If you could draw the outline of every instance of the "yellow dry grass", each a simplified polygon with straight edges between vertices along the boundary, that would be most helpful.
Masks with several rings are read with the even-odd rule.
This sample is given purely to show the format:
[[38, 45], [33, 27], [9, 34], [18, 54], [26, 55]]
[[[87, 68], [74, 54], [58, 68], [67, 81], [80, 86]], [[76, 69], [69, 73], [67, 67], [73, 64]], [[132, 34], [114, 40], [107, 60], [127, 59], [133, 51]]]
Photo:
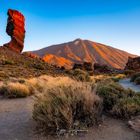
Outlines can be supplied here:
[[42, 129], [42, 131], [50, 133], [54, 133], [58, 130], [65, 129], [70, 129], [75, 127], [74, 125], [77, 121], [80, 127], [82, 124], [86, 126], [91, 126], [98, 122], [100, 118], [102, 107], [102, 100], [92, 91], [92, 87], [88, 83], [78, 82], [71, 79], [67, 77], [58, 77], [54, 78], [45, 76], [39, 78], [43, 79], [47, 79], [47, 84], [42, 93], [43, 94], [39, 94], [36, 97], [33, 114], [33, 118], [37, 121], [38, 127]]
[[11, 82], [7, 84], [3, 84], [0, 88], [0, 93], [3, 94], [9, 98], [15, 98], [20, 97], [18, 98], [29, 96], [30, 94], [30, 90], [28, 86], [23, 84], [17, 83], [13, 83]]

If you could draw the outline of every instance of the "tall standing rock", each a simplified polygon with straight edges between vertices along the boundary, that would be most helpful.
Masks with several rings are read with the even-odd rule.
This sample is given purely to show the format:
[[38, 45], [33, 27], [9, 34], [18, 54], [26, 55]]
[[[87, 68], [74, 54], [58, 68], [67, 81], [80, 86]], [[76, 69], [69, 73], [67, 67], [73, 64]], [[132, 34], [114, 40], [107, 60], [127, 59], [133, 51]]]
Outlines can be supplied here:
[[7, 26], [6, 30], [7, 34], [11, 37], [11, 41], [3, 46], [6, 46], [16, 52], [21, 53], [24, 47], [25, 30], [25, 20], [24, 15], [19, 12], [20, 11], [14, 10], [9, 9], [7, 14], [8, 14]]

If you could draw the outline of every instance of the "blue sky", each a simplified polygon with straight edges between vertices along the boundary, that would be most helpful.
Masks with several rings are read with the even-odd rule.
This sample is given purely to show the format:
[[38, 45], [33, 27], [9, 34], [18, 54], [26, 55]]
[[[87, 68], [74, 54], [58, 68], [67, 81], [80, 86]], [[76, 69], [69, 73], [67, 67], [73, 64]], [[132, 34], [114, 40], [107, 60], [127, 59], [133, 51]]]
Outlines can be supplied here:
[[25, 46], [24, 51], [30, 50], [34, 50], [54, 44], [57, 44], [73, 40], [77, 38], [93, 40], [94, 41], [109, 45], [126, 51], [140, 55], [140, 0], [1, 0], [0, 3], [0, 45], [4, 44], [10, 40], [10, 37], [5, 33], [7, 18], [7, 11], [9, 8], [16, 9], [20, 11], [25, 15], [26, 21], [26, 33]]

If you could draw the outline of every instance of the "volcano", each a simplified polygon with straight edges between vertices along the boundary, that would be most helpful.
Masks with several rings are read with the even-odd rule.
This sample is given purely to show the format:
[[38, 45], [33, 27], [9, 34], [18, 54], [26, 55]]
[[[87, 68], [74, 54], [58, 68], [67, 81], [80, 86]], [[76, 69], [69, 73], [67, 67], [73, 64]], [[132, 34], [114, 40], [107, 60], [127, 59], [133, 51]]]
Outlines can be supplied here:
[[41, 57], [45, 61], [54, 65], [60, 66], [64, 66], [66, 68], [72, 68], [73, 64], [78, 63], [89, 62], [94, 63], [98, 63], [101, 65], [106, 65], [115, 68], [120, 69], [124, 69], [128, 60], [128, 57], [136, 57], [136, 55], [131, 54], [127, 52], [114, 48], [110, 46], [88, 40], [76, 39], [76, 40], [69, 42], [61, 44], [49, 46], [39, 50], [33, 51], [31, 52]]

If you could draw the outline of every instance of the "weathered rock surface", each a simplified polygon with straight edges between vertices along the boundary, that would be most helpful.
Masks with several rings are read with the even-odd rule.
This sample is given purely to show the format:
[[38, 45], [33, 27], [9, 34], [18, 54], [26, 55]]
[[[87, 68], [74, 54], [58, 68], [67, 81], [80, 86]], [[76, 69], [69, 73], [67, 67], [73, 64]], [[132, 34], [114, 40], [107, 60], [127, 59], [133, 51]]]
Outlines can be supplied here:
[[107, 74], [105, 73], [109, 74], [110, 73], [111, 74], [116, 73], [120, 73], [123, 71], [121, 69], [117, 69], [107, 65], [102, 65], [98, 63], [95, 63], [94, 66], [94, 73], [99, 74], [97, 73], [102, 73]]
[[15, 10], [9, 9], [7, 14], [8, 14], [7, 26], [6, 30], [7, 34], [11, 37], [11, 41], [8, 43], [3, 45], [13, 50], [14, 51], [19, 53], [22, 52], [22, 51], [24, 47], [25, 30], [25, 19], [23, 15], [23, 13], [22, 15], [19, 11]]
[[80, 69], [86, 71], [91, 73], [89, 74], [94, 74], [92, 73], [99, 74], [101, 73], [106, 74], [121, 73], [123, 72], [123, 70], [114, 68], [110, 66], [106, 65], [104, 65], [97, 63], [83, 62], [85, 63], [75, 64], [74, 63], [73, 69]]
[[36, 58], [41, 59], [38, 55], [28, 52], [24, 52], [21, 54], [31, 58]]
[[128, 123], [131, 127], [131, 128], [135, 130], [135, 131], [140, 133], [140, 115], [136, 117], [129, 121]]
[[74, 64], [73, 69], [79, 69], [87, 71], [93, 71], [94, 69], [93, 68], [93, 64], [89, 62], [85, 62], [81, 64]]
[[140, 57], [132, 58], [130, 56], [126, 65], [125, 70], [129, 70], [140, 71]]

